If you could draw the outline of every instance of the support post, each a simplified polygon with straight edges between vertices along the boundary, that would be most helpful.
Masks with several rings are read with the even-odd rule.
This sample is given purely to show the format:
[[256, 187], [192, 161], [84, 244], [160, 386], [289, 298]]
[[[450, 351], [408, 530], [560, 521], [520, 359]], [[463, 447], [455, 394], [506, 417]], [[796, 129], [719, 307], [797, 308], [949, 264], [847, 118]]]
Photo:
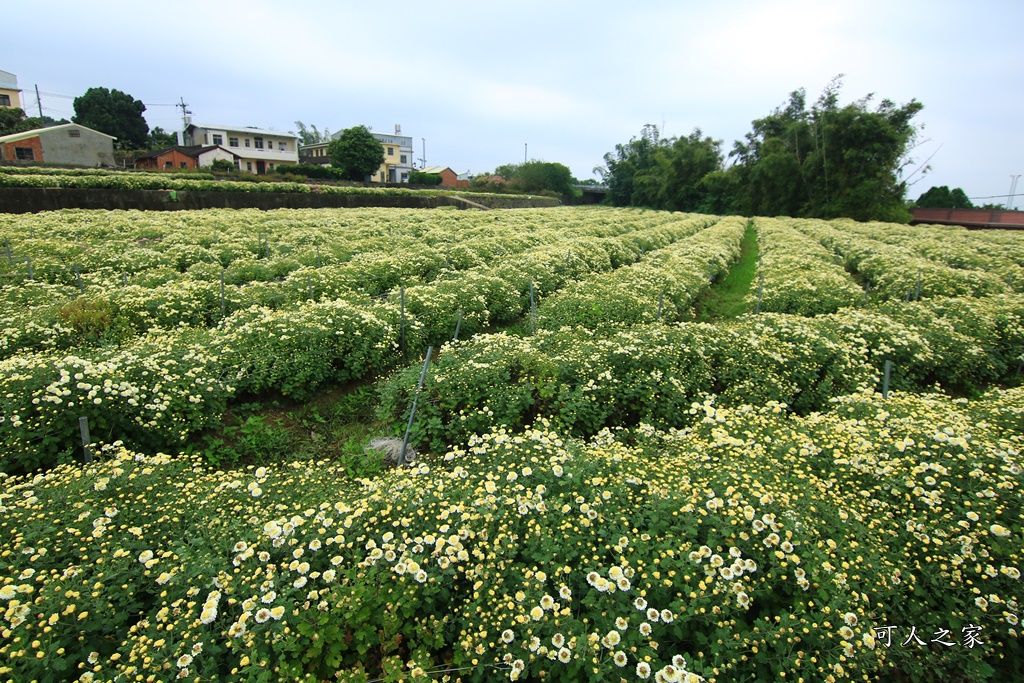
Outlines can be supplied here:
[[883, 389], [883, 400], [888, 398], [891, 370], [892, 365], [891, 360], [886, 360], [884, 366]]
[[420, 378], [415, 392], [408, 422], [397, 462], [398, 467], [404, 464], [405, 453], [407, 448], [410, 434], [413, 423], [418, 401], [418, 397], [422, 388], [432, 353], [433, 346], [428, 346], [426, 356]]
[[93, 456], [90, 437], [89, 433], [88, 418], [84, 416], [79, 418], [79, 422], [83, 451], [83, 459], [84, 463], [91, 463], [93, 460]]
[[457, 321], [454, 334], [452, 340], [453, 341], [457, 341], [459, 333], [463, 316], [463, 311], [460, 310], [458, 313]]

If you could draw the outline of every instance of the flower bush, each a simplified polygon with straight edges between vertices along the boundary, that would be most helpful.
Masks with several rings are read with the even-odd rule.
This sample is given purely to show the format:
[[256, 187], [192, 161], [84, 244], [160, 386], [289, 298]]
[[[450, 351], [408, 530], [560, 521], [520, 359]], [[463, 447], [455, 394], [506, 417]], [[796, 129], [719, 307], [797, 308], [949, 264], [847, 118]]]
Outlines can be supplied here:
[[[1020, 388], [988, 395], [974, 403], [937, 396], [858, 394], [838, 399], [830, 412], [798, 417], [779, 404], [725, 408], [710, 399], [690, 405], [693, 423], [687, 430], [660, 431], [643, 424], [631, 433], [604, 431], [587, 444], [568, 441], [544, 421], [516, 434], [496, 427], [414, 467], [348, 482], [327, 462], [217, 472], [188, 457], [142, 456], [111, 444], [102, 461], [84, 468], [64, 465], [42, 475], [4, 478], [0, 499], [5, 517], [0, 536], [0, 599], [3, 603], [2, 673], [14, 680], [146, 680], [296, 681], [392, 679], [499, 680], [864, 680], [1011, 680], [1020, 676], [1021, 439], [983, 418], [1018, 411], [1024, 396]], [[913, 626], [925, 645], [899, 645]], [[898, 629], [891, 644], [881, 638], [886, 629]], [[935, 635], [952, 645], [926, 644]]]

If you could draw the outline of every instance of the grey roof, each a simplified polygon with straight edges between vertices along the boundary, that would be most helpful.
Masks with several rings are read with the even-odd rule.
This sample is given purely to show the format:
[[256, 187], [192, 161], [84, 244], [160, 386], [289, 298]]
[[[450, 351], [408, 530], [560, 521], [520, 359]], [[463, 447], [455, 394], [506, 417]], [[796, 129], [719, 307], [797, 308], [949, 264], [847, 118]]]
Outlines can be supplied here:
[[213, 124], [205, 124], [193, 123], [189, 125], [194, 127], [212, 131], [223, 131], [226, 133], [244, 133], [253, 135], [276, 136], [276, 137], [299, 138], [296, 135], [286, 132], [242, 126], [228, 126]]

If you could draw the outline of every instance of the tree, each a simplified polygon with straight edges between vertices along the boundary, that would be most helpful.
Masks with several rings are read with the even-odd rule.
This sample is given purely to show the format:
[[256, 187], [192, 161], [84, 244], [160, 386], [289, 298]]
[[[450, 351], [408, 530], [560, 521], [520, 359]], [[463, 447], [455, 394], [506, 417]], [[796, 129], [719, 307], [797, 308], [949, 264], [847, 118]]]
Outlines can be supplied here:
[[42, 123], [39, 118], [35, 118], [27, 117], [23, 109], [15, 107], [7, 108], [0, 108], [0, 135], [7, 135], [42, 127]]
[[907, 186], [901, 172], [912, 162], [908, 155], [915, 145], [919, 128], [910, 122], [924, 106], [915, 99], [900, 107], [886, 98], [873, 110], [869, 107], [872, 95], [842, 107], [838, 104], [842, 77], [836, 77], [825, 89], [815, 105], [808, 110], [804, 89], [791, 93], [788, 105], [753, 123], [753, 129], [744, 142], [737, 142], [731, 155], [737, 158], [735, 170], [739, 177], [740, 203], [746, 213], [757, 215], [787, 215], [825, 218], [848, 217], [860, 220], [905, 220], [909, 217], [903, 204]]
[[151, 150], [160, 149], [174, 146], [178, 144], [176, 135], [173, 133], [168, 133], [158, 126], [152, 129], [149, 133], [147, 139], [147, 148]]
[[330, 141], [331, 137], [329, 129], [325, 127], [321, 133], [315, 125], [306, 126], [302, 121], [294, 121], [298, 130], [297, 134], [300, 140], [300, 145], [308, 145], [326, 142]]
[[361, 181], [376, 171], [384, 161], [385, 157], [383, 146], [372, 135], [367, 127], [361, 125], [344, 130], [339, 137], [331, 141], [328, 145], [327, 150], [331, 165], [341, 170], [345, 179], [357, 181]]
[[74, 122], [117, 138], [117, 146], [123, 149], [140, 149], [146, 147], [149, 128], [143, 116], [146, 107], [140, 100], [136, 100], [126, 93], [101, 87], [87, 89], [86, 93], [73, 101], [75, 111]]
[[605, 154], [605, 167], [596, 169], [609, 189], [609, 199], [616, 205], [642, 206], [667, 210], [696, 211], [703, 205], [708, 187], [701, 182], [707, 175], [722, 170], [724, 158], [721, 149], [722, 142], [703, 135], [698, 127], [689, 136], [678, 138], [662, 138], [656, 126], [649, 124], [642, 129], [640, 137], [631, 139], [626, 145], [617, 145], [615, 153]]
[[942, 186], [936, 187], [934, 186], [920, 196], [915, 205], [920, 208], [954, 208], [958, 209], [967, 208], [974, 208], [972, 203], [961, 188], [956, 188], [950, 192], [948, 186]]

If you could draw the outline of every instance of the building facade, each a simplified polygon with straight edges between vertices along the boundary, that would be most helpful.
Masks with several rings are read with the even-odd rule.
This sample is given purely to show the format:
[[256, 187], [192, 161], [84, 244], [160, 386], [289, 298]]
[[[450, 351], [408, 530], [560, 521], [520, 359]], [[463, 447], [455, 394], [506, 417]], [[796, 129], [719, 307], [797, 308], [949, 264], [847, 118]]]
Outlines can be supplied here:
[[32, 130], [0, 137], [0, 157], [5, 161], [17, 161], [91, 167], [115, 165], [113, 147], [114, 137], [77, 124], [70, 123], [46, 128]]
[[252, 173], [262, 174], [284, 165], [296, 165], [299, 159], [298, 148], [298, 138], [290, 133], [246, 127], [236, 127], [217, 125], [202, 125], [189, 122], [179, 137], [180, 146], [219, 146], [238, 156], [236, 166], [239, 170]]
[[[383, 146], [384, 160], [378, 170], [371, 174], [370, 180], [374, 182], [391, 183], [408, 183], [409, 173], [413, 170], [413, 137], [401, 135], [401, 125], [395, 125], [395, 134], [380, 133], [371, 131], [371, 135]], [[301, 163], [319, 164], [324, 165], [330, 164], [327, 150], [328, 142], [300, 146], [300, 157]], [[332, 140], [339, 138], [343, 130], [332, 135]]]
[[21, 96], [22, 91], [18, 88], [16, 75], [5, 71], [0, 71], [0, 107], [23, 108]]
[[135, 168], [140, 169], [162, 170], [179, 169], [193, 169], [211, 167], [214, 160], [223, 160], [233, 164], [241, 161], [241, 157], [220, 146], [200, 146], [188, 147], [176, 146], [146, 153], [137, 157], [135, 161]]

